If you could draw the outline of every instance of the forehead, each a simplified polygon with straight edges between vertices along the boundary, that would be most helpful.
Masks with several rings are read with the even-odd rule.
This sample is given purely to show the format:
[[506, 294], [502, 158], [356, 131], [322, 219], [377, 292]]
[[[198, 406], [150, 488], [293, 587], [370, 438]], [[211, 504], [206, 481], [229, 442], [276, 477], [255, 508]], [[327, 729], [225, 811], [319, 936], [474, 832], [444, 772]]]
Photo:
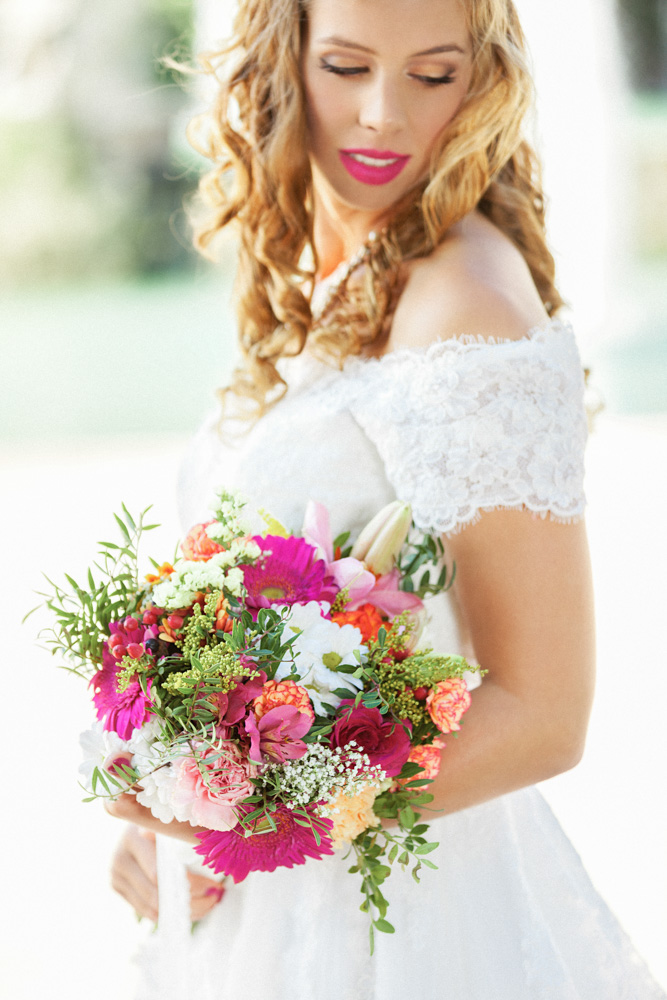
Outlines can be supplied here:
[[310, 0], [308, 7], [308, 35], [310, 44], [334, 37], [357, 43], [380, 53], [395, 54], [410, 54], [423, 51], [436, 45], [457, 44], [462, 48], [468, 45], [467, 17], [463, 0]]

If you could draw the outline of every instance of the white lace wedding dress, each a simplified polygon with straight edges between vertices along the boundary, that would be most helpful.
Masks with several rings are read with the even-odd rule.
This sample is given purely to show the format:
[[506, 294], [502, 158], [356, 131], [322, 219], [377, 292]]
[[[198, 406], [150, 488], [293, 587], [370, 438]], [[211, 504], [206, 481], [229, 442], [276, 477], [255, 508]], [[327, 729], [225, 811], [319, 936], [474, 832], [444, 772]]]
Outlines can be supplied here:
[[[360, 912], [358, 877], [346, 873], [350, 863], [340, 854], [290, 870], [252, 874], [239, 885], [229, 884], [223, 901], [190, 937], [172, 904], [180, 892], [176, 857], [161, 857], [161, 926], [141, 958], [144, 1000], [412, 1000], [666, 1000], [616, 920], [592, 886], [576, 854], [538, 790], [529, 788], [432, 822], [437, 871], [425, 871], [420, 885], [397, 870], [386, 885], [395, 936], [377, 934], [375, 956], [369, 957], [367, 916]], [[582, 373], [572, 330], [555, 320], [518, 341], [495, 343], [472, 339], [439, 342], [425, 351], [404, 351], [371, 361], [349, 360], [341, 373], [303, 355], [286, 363], [289, 392], [233, 449], [221, 443], [214, 416], [197, 435], [183, 467], [181, 501], [185, 527], [205, 518], [214, 486], [236, 486], [294, 530], [299, 530], [307, 498], [324, 502], [331, 511], [334, 531], [360, 529], [380, 507], [397, 495], [412, 502], [416, 523], [423, 529], [452, 533], [493, 507], [522, 507], [567, 521], [583, 513], [582, 466], [585, 437]], [[448, 594], [431, 600], [429, 642], [444, 652], [460, 651], [463, 641]]]

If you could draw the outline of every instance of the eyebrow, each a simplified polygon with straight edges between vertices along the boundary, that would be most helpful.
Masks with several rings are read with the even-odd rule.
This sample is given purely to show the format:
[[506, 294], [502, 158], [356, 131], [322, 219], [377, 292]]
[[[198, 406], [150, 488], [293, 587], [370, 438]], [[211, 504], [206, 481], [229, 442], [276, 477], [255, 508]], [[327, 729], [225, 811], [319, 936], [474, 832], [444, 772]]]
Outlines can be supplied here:
[[[373, 50], [360, 44], [342, 38], [338, 36], [330, 36], [318, 40], [318, 44], [332, 44], [340, 47], [353, 49], [374, 55], [377, 53]], [[413, 54], [410, 58], [414, 58], [438, 54], [453, 52], [464, 54], [464, 50], [456, 44], [447, 44], [433, 47]]]

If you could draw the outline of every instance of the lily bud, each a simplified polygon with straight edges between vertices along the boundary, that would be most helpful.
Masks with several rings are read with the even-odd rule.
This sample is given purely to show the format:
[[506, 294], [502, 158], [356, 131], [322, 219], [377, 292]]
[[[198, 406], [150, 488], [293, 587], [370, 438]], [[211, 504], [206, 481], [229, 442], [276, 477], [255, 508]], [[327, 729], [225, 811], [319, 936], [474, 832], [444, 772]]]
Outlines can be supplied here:
[[378, 575], [384, 575], [390, 572], [405, 541], [411, 525], [412, 517], [410, 504], [397, 500], [384, 507], [369, 523], [362, 531], [351, 552], [352, 557], [364, 561], [367, 567]]

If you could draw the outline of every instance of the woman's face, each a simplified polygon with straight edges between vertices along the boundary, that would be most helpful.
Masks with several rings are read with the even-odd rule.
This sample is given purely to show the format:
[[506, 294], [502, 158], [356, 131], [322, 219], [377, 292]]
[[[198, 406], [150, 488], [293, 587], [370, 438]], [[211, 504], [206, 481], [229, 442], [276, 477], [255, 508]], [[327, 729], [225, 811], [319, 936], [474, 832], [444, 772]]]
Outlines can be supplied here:
[[308, 6], [308, 26], [302, 63], [307, 105], [310, 155], [316, 191], [333, 203], [376, 214], [387, 210], [418, 182], [427, 176], [431, 154], [437, 137], [456, 114], [467, 92], [471, 71], [471, 47], [462, 0], [315, 0]]

